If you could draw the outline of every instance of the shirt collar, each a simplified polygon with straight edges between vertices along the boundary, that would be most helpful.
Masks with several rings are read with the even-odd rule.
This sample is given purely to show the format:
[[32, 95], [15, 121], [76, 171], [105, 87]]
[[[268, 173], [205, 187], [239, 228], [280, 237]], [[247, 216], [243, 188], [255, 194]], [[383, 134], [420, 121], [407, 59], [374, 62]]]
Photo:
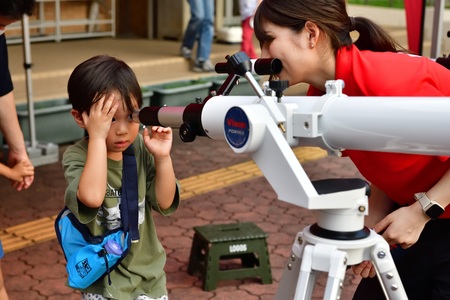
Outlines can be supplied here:
[[[336, 58], [336, 67], [335, 76], [334, 80], [341, 79], [343, 80], [345, 85], [343, 91], [344, 95], [346, 89], [352, 90], [352, 86], [353, 82], [351, 79], [353, 75], [353, 69], [352, 58], [354, 54], [354, 51], [359, 51], [355, 45], [347, 46], [341, 48], [337, 51]], [[324, 94], [324, 92], [312, 86], [310, 86], [307, 93], [307, 96], [320, 96]]]

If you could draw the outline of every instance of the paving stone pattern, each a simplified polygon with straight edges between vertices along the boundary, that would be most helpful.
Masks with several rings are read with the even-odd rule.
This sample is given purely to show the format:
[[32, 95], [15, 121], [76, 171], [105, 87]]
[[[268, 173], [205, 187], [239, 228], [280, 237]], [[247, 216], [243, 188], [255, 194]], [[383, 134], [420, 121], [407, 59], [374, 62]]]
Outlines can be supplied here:
[[[158, 234], [167, 252], [168, 259], [165, 267], [170, 300], [209, 299], [240, 299], [244, 300], [261, 299], [273, 299], [296, 233], [315, 221], [314, 212], [278, 200], [275, 193], [263, 176], [184, 200], [177, 212], [168, 218], [154, 214]], [[191, 276], [186, 272], [190, 251], [194, 226], [209, 224], [240, 222], [254, 222], [270, 235], [267, 239], [274, 282], [268, 285], [262, 285], [258, 279], [219, 281], [217, 290], [206, 292], [201, 289], [201, 279], [197, 276]], [[1, 262], [7, 288], [11, 299], [80, 299], [79, 293], [70, 289], [65, 286], [65, 260], [56, 240], [52, 240], [8, 253]], [[36, 180], [31, 188], [20, 193], [13, 190], [5, 179], [0, 179], [0, 213], [1, 227], [5, 228], [56, 214], [62, 206], [65, 185], [60, 162], [36, 168]], [[177, 176], [180, 179], [250, 160], [247, 154], [235, 154], [224, 141], [217, 141], [202, 137], [191, 143], [183, 143], [175, 136], [172, 154]], [[327, 157], [303, 165], [311, 179], [360, 176], [350, 161], [345, 158]], [[359, 279], [348, 273], [342, 298], [349, 300]], [[319, 279], [314, 294], [314, 299], [321, 299], [326, 279], [324, 273]], [[61, 146], [60, 152], [64, 151], [65, 146]]]

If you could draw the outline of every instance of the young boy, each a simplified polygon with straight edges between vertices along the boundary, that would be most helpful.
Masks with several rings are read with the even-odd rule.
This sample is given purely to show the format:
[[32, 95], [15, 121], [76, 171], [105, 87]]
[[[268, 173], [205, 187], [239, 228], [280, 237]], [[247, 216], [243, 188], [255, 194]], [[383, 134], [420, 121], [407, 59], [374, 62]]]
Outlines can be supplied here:
[[75, 68], [68, 81], [68, 95], [73, 107], [71, 113], [76, 123], [88, 132], [88, 137], [67, 148], [62, 159], [67, 186], [65, 197], [65, 204], [81, 222], [87, 225], [93, 235], [98, 235], [121, 226], [120, 207], [122, 180], [122, 152], [133, 144], [137, 164], [138, 176], [139, 214], [138, 218], [140, 239], [137, 243], [132, 243], [130, 251], [117, 268], [110, 273], [112, 284], [108, 285], [107, 275], [82, 291], [82, 299], [168, 299], [165, 274], [163, 270], [166, 260], [166, 253], [157, 237], [151, 209], [165, 216], [172, 214], [179, 206], [179, 192], [170, 154], [172, 143], [172, 128], [152, 127], [150, 136], [148, 128], [144, 129], [143, 135], [139, 134], [139, 125], [131, 120], [132, 112], [142, 106], [142, 98], [141, 89], [134, 73], [128, 65], [122, 61], [106, 55], [91, 57]]

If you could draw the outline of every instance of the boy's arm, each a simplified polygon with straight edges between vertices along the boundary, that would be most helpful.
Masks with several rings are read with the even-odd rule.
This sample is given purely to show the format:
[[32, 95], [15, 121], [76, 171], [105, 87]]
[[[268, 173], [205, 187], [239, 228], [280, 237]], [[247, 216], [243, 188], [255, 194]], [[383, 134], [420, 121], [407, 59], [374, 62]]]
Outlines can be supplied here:
[[155, 188], [156, 198], [161, 209], [166, 210], [172, 205], [174, 198], [176, 190], [176, 180], [173, 167], [172, 161], [170, 155], [165, 158], [155, 158], [155, 167], [156, 171], [155, 180]]
[[89, 136], [86, 163], [82, 171], [77, 192], [77, 196], [78, 200], [88, 207], [95, 208], [100, 207], [104, 200], [107, 183], [107, 150], [106, 141], [111, 125], [112, 119], [119, 105], [114, 99], [114, 95], [111, 95], [109, 98], [103, 97], [91, 106], [89, 115], [85, 112], [81, 115], [83, 124], [88, 132]]
[[7, 166], [3, 164], [0, 163], [0, 176], [7, 177], [5, 178], [10, 179], [10, 175], [11, 169]]
[[105, 191], [107, 183], [107, 153], [105, 139], [93, 139], [89, 138], [86, 160], [86, 163], [82, 171], [78, 187], [77, 196], [78, 200], [88, 207], [95, 208], [100, 207], [103, 202], [105, 195]]
[[155, 178], [155, 192], [159, 207], [163, 210], [170, 208], [174, 200], [177, 187], [170, 151], [172, 146], [172, 131], [170, 127], [153, 126], [151, 129], [152, 135], [150, 136], [148, 127], [144, 129], [143, 137], [145, 145], [148, 151], [153, 155], [156, 173]]

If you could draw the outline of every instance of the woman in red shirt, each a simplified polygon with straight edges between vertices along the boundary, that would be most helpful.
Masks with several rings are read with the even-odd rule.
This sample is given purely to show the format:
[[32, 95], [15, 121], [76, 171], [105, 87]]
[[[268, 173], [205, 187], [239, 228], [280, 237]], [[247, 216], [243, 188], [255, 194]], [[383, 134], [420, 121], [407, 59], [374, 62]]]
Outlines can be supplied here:
[[[255, 33], [261, 45], [261, 58], [279, 58], [283, 64], [283, 70], [278, 74], [279, 80], [288, 80], [290, 85], [307, 82], [310, 86], [308, 95], [325, 95], [325, 81], [342, 79], [346, 85], [342, 92], [349, 96], [450, 96], [450, 71], [428, 58], [402, 53], [403, 49], [378, 25], [364, 17], [348, 17], [345, 0], [263, 0], [255, 15]], [[365, 224], [381, 234], [390, 245], [399, 245], [393, 254], [394, 259], [409, 299], [450, 299], [450, 205], [450, 159], [446, 157], [367, 151], [347, 150], [343, 153], [350, 157], [361, 173], [371, 183], [370, 212]], [[384, 295], [378, 282], [374, 268], [370, 262], [363, 262], [352, 269], [363, 277], [353, 299], [383, 299]], [[351, 31], [357, 31], [360, 35], [354, 43], [350, 35]], [[427, 210], [430, 199], [436, 202], [432, 209]]]

